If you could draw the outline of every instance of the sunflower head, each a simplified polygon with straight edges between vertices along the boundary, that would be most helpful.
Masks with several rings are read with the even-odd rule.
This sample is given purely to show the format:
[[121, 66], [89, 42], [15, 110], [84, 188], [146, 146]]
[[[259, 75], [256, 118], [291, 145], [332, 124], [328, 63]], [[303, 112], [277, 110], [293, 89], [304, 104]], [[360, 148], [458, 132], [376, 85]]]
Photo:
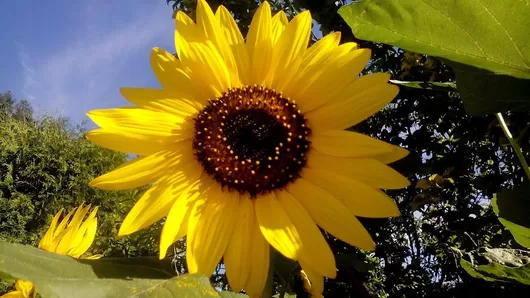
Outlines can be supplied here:
[[247, 194], [254, 198], [259, 194], [267, 193], [276, 189], [281, 189], [298, 178], [301, 170], [306, 164], [306, 154], [310, 145], [309, 138], [311, 131], [295, 102], [283, 96], [275, 90], [256, 85], [230, 89], [218, 98], [209, 102], [195, 118], [195, 133], [193, 141], [193, 148], [198, 160], [205, 171], [223, 187], [243, 194]]
[[82, 205], [73, 209], [59, 222], [63, 209], [60, 210], [54, 217], [49, 228], [39, 243], [39, 248], [52, 252], [77, 258], [81, 257], [88, 249], [94, 240], [97, 228], [97, 219], [96, 215], [98, 207], [93, 208], [90, 212], [91, 206], [82, 204]]
[[285, 256], [298, 261], [315, 287], [324, 276], [334, 278], [336, 273], [334, 256], [319, 228], [352, 245], [365, 249], [375, 249], [375, 243], [356, 217], [388, 217], [400, 215], [396, 203], [381, 190], [402, 188], [409, 184], [408, 180], [387, 165], [406, 156], [408, 152], [401, 148], [358, 133], [346, 130], [385, 107], [398, 94], [398, 87], [387, 84], [390, 76], [382, 73], [359, 76], [370, 58], [370, 50], [360, 49], [353, 42], [339, 45], [340, 33], [331, 33], [308, 47], [312, 20], [308, 10], [289, 20], [282, 10], [273, 16], [269, 4], [264, 1], [254, 15], [247, 36], [243, 37], [229, 11], [221, 5], [214, 13], [204, 0], [198, 0], [195, 21], [179, 10], [176, 14], [175, 41], [177, 56], [156, 47], [152, 50], [150, 63], [162, 88], [122, 88], [121, 93], [134, 106], [92, 111], [87, 114], [100, 128], [88, 132], [87, 137], [100, 146], [140, 156], [91, 181], [91, 186], [114, 190], [150, 186], [126, 217], [119, 231], [120, 237], [147, 227], [165, 217], [160, 243], [160, 258], [164, 257], [169, 246], [186, 235], [186, 258], [189, 272], [210, 274], [223, 257], [230, 286], [235, 290], [245, 289], [251, 297], [259, 296], [267, 278], [270, 245]]

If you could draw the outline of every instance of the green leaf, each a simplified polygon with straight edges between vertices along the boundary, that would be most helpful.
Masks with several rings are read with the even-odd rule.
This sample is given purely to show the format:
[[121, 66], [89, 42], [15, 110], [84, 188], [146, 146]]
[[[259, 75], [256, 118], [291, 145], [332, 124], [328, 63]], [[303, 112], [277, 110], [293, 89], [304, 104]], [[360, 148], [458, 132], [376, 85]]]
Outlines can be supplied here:
[[503, 1], [481, 0], [451, 1], [451, 5], [445, 1], [427, 0], [365, 0], [342, 7], [339, 12], [358, 38], [395, 45], [407, 50], [441, 57], [455, 62], [472, 65], [479, 68], [486, 69], [498, 74], [504, 74], [522, 78], [530, 78], [530, 37], [526, 31], [530, 26], [530, 0]]
[[488, 281], [496, 281], [520, 283], [530, 285], [530, 252], [522, 250], [512, 249], [498, 249], [482, 248], [477, 250], [464, 254], [460, 260], [461, 267], [468, 272], [472, 277], [484, 279]]
[[449, 92], [457, 92], [457, 87], [455, 83], [451, 83], [449, 82], [445, 83], [439, 82], [432, 82], [412, 81], [411, 81], [390, 80], [391, 83], [398, 85], [405, 86], [403, 87], [422, 89], [442, 91]]
[[522, 246], [528, 248], [530, 248], [530, 229], [523, 226], [521, 226], [509, 221], [499, 217], [499, 221], [513, 234], [514, 240]]
[[358, 272], [366, 273], [370, 271], [375, 269], [373, 264], [372, 263], [368, 263], [363, 260], [362, 260], [355, 254], [351, 253], [349, 254], [340, 254], [335, 256], [336, 262], [338, 267], [350, 267], [354, 269]]
[[33, 282], [37, 292], [45, 298], [76, 297], [82, 298], [87, 297], [204, 297], [245, 297], [243, 296], [230, 296], [227, 292], [222, 295], [211, 286], [208, 278], [201, 275], [184, 275], [175, 277], [171, 270], [171, 264], [167, 261], [159, 261], [151, 257], [90, 260], [81, 260], [45, 251], [34, 247], [0, 241], [0, 277], [10, 279], [24, 279]]
[[493, 210], [498, 217], [500, 222], [512, 233], [516, 242], [525, 247], [530, 249], [530, 183], [525, 183], [512, 190], [505, 190], [495, 194], [492, 203]]
[[487, 0], [477, 0], [455, 1], [450, 5], [443, 1], [429, 0], [365, 0], [346, 5], [339, 9], [339, 13], [349, 25], [357, 38], [397, 46], [406, 50], [438, 57], [455, 69], [457, 86], [467, 112], [473, 115], [478, 115], [530, 107], [530, 100], [526, 92], [530, 87], [530, 35], [526, 32], [530, 25], [530, 0], [503, 1]]
[[452, 67], [455, 72], [458, 92], [464, 104], [465, 109], [468, 114], [477, 116], [515, 110], [526, 110], [530, 108], [530, 98], [527, 91], [530, 90], [530, 79], [520, 79], [505, 75], [496, 75], [489, 71], [466, 65], [445, 61]]

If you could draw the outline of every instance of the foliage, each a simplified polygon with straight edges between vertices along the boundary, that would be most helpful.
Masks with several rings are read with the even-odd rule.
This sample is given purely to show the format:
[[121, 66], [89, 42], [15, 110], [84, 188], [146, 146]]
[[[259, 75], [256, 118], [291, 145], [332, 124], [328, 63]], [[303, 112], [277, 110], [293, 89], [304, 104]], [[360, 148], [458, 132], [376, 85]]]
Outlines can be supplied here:
[[484, 248], [477, 250], [465, 253], [465, 257], [460, 260], [461, 266], [472, 276], [489, 281], [516, 282], [530, 285], [530, 252], [522, 250], [512, 249], [492, 249]]
[[[120, 223], [133, 204], [136, 198], [141, 194], [141, 190], [108, 192], [89, 187], [88, 182], [96, 176], [108, 171], [126, 161], [126, 155], [97, 147], [84, 138], [84, 130], [80, 127], [72, 127], [68, 120], [54, 117], [34, 117], [30, 105], [24, 101], [17, 101], [11, 93], [0, 94], [0, 129], [2, 133], [0, 137], [0, 240], [37, 246], [55, 213], [61, 208], [69, 209], [77, 206], [83, 201], [100, 207], [98, 213], [98, 230], [95, 241], [89, 252], [95, 254], [101, 253], [107, 256], [130, 256], [155, 255], [158, 250], [159, 225], [148, 230], [120, 240], [115, 239]], [[0, 288], [0, 293], [5, 292], [8, 288]]]

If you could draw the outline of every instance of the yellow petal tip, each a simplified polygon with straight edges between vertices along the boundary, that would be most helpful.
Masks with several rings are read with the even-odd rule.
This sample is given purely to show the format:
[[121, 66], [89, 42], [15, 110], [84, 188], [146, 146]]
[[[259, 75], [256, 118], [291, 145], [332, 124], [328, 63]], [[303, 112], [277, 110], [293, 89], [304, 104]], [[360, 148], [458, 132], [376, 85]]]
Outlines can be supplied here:
[[123, 228], [126, 226], [123, 223], [122, 224], [115, 239], [118, 240], [134, 232], [127, 229]]
[[160, 260], [164, 259], [167, 252], [167, 251], [162, 249], [162, 247], [160, 247], [159, 257], [159, 261]]

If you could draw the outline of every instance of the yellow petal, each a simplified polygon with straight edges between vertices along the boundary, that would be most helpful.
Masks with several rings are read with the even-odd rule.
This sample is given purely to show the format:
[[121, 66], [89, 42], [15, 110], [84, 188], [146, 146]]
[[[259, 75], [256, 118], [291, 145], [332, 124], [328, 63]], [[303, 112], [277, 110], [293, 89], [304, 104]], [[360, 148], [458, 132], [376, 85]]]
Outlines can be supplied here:
[[272, 21], [272, 42], [274, 46], [284, 31], [289, 22], [284, 12], [282, 11], [277, 12], [272, 18], [271, 23]]
[[[354, 98], [359, 97], [364, 91], [379, 87], [388, 86], [387, 83], [390, 78], [390, 74], [386, 73], [377, 73], [362, 76], [353, 80], [349, 83], [345, 81], [344, 85], [337, 85], [333, 91], [330, 91], [327, 101], [323, 101], [318, 104], [314, 103], [309, 105], [305, 105], [306, 112], [323, 106], [324, 110], [327, 106], [340, 105]], [[363, 111], [363, 107], [355, 105], [353, 115], [359, 110]], [[366, 53], [366, 60], [369, 56]], [[369, 106], [374, 103], [368, 103]], [[359, 103], [360, 105], [364, 103]]]
[[[67, 231], [67, 227], [70, 221], [70, 220], [74, 214], [78, 210], [83, 208], [84, 204], [79, 205], [81, 206], [72, 209], [61, 221], [57, 227], [53, 232], [53, 236], [54, 238], [53, 242], [57, 245], [59, 242], [63, 234], [64, 235]], [[50, 250], [53, 251], [55, 250]]]
[[215, 48], [220, 55], [230, 74], [231, 82], [233, 87], [240, 87], [237, 64], [232, 51], [221, 29], [219, 20], [216, 18], [207, 2], [203, 0], [199, 0], [197, 3], [196, 17], [197, 15], [197, 26], [203, 30], [205, 36], [213, 43]]
[[22, 292], [18, 291], [12, 291], [0, 296], [0, 298], [29, 298], [29, 296], [24, 296]]
[[121, 152], [134, 154], [144, 156], [154, 154], [160, 151], [169, 151], [173, 150], [175, 146], [175, 142], [191, 139], [194, 134], [194, 130], [191, 128], [182, 130], [179, 135], [173, 135], [169, 137], [151, 136], [144, 133], [138, 133], [116, 128], [107, 129], [99, 128], [88, 132], [85, 137], [95, 144], [102, 147]]
[[300, 177], [295, 183], [291, 183], [288, 187], [288, 191], [300, 202], [318, 225], [334, 236], [351, 245], [365, 249], [372, 250], [375, 248], [375, 244], [370, 235], [358, 220], [341, 201], [332, 196], [329, 192], [313, 184]]
[[190, 76], [181, 62], [172, 54], [162, 49], [154, 47], [151, 52], [150, 59], [151, 67], [155, 75], [162, 86], [162, 87], [175, 96], [183, 98], [191, 98], [190, 97], [196, 98], [197, 91], [192, 87], [192, 81]]
[[225, 251], [234, 229], [238, 203], [238, 197], [231, 193], [224, 193], [218, 184], [212, 183], [211, 187], [202, 194], [202, 198], [198, 199], [192, 208], [189, 219], [188, 227], [186, 251], [186, 258], [189, 272], [203, 274], [209, 276], [215, 269]]
[[45, 234], [40, 241], [38, 247], [45, 250], [50, 251], [54, 251], [49, 249], [54, 249], [56, 245], [53, 244], [55, 230], [56, 230], [59, 219], [64, 209], [61, 208], [56, 214], [53, 218], [51, 223], [50, 226]]
[[261, 196], [254, 201], [255, 212], [257, 220], [259, 224], [261, 232], [266, 240], [277, 250], [286, 257], [295, 260], [299, 258], [302, 247], [302, 241], [296, 228], [278, 199], [277, 199], [272, 192]]
[[178, 12], [176, 16], [176, 23], [175, 40], [177, 51], [179, 58], [182, 63], [190, 72], [193, 84], [193, 88], [201, 92], [203, 98], [195, 100], [202, 102], [220, 96], [220, 92], [226, 91], [230, 85], [230, 74], [222, 57], [211, 41], [206, 38], [203, 30], [198, 26], [183, 12]]
[[303, 61], [302, 63], [301, 70], [313, 65], [324, 59], [328, 58], [329, 52], [338, 46], [340, 41], [341, 36], [341, 32], [334, 32], [327, 35], [320, 39], [308, 48], [304, 55]]
[[270, 248], [269, 244], [262, 235], [258, 222], [255, 219], [252, 228], [252, 241], [251, 256], [249, 260], [251, 268], [250, 273], [245, 288], [247, 295], [252, 298], [256, 298], [261, 297], [269, 272]]
[[96, 214], [99, 207], [95, 207], [88, 216], [79, 227], [77, 232], [72, 242], [71, 247], [67, 254], [75, 258], [78, 258], [88, 250], [95, 238], [97, 230], [97, 219]]
[[[308, 82], [314, 82], [319, 79], [323, 71], [327, 71], [327, 74], [333, 75], [331, 68], [324, 68], [331, 62], [337, 60], [349, 52], [349, 49], [355, 47], [355, 43], [348, 43], [338, 46], [341, 36], [340, 32], [336, 32], [327, 35], [319, 40], [306, 50], [298, 72], [295, 75], [291, 84], [289, 84], [284, 88], [284, 92], [289, 96], [293, 98], [297, 98], [297, 101], [312, 100], [311, 98], [303, 98], [305, 88], [306, 90], [309, 86], [304, 85]], [[345, 60], [341, 62], [347, 63], [349, 61]], [[335, 65], [340, 66], [340, 64]]]
[[339, 46], [330, 52], [331, 58], [329, 61], [322, 61], [314, 66], [318, 71], [309, 75], [299, 89], [297, 98], [297, 102], [302, 112], [306, 113], [324, 105], [336, 97], [337, 93], [345, 87], [352, 83], [360, 72], [366, 65], [371, 55], [371, 51], [367, 49], [360, 49], [345, 53], [336, 53], [344, 49]]
[[232, 85], [229, 71], [223, 59], [210, 41], [203, 43], [193, 43], [189, 44], [189, 57], [182, 62], [191, 69], [194, 84], [196, 88], [203, 89], [208, 99], [212, 99], [221, 95], [222, 93], [227, 91]]
[[409, 151], [405, 149], [398, 146], [392, 145], [391, 144], [392, 151], [387, 153], [377, 154], [379, 155], [374, 156], [374, 158], [386, 164], [389, 164], [397, 161], [404, 158], [405, 157], [409, 154]]
[[289, 217], [296, 229], [300, 237], [301, 242], [300, 259], [311, 264], [319, 273], [325, 276], [333, 278], [336, 276], [336, 266], [334, 256], [327, 242], [308, 212], [304, 208], [292, 195], [284, 191], [275, 191], [276, 197]]
[[189, 43], [205, 42], [206, 38], [203, 31], [198, 27], [188, 15], [182, 11], [178, 11], [175, 17], [175, 45], [178, 57], [180, 61], [182, 61], [189, 58], [190, 53]]
[[185, 190], [199, 179], [203, 169], [194, 161], [192, 161], [176, 168], [172, 174], [159, 180], [145, 192], [127, 215], [120, 228], [118, 235], [122, 236], [130, 234], [145, 228], [151, 225], [167, 215], [176, 198]]
[[225, 7], [221, 5], [216, 12], [216, 18], [220, 21], [221, 28], [224, 33], [226, 39], [233, 53], [236, 63], [237, 69], [241, 83], [246, 84], [250, 84], [249, 80], [250, 62], [249, 57], [245, 43], [244, 39], [237, 25], [229, 11]]
[[374, 86], [386, 86], [391, 76], [389, 73], [377, 73], [373, 74], [364, 75], [354, 80], [349, 84], [345, 86], [336, 92], [334, 97], [326, 103], [329, 105], [337, 103], [341, 103], [360, 94], [369, 89], [374, 88]]
[[[130, 102], [143, 108], [158, 111], [170, 113], [182, 117], [193, 117], [196, 113], [203, 108], [203, 104], [197, 101], [197, 97], [189, 97], [186, 95], [175, 94], [171, 90], [147, 88], [123, 87], [120, 90], [121, 95]], [[202, 99], [202, 97], [198, 97], [198, 99]]]
[[265, 84], [270, 70], [272, 55], [272, 31], [271, 10], [268, 2], [263, 2], [257, 10], [252, 19], [248, 34], [246, 43], [251, 63], [250, 81], [255, 84], [269, 86]]
[[239, 204], [237, 218], [237, 223], [223, 258], [229, 283], [232, 289], [237, 292], [244, 288], [251, 270], [252, 248], [252, 234], [255, 230], [255, 222], [253, 204], [251, 200], [246, 196], [242, 196], [239, 201]]
[[[356, 43], [350, 42], [346, 42], [348, 43], [344, 43], [333, 49], [332, 56], [341, 57], [342, 57], [349, 53], [353, 51], [359, 50], [358, 46]], [[357, 51], [356, 54], [351, 54], [351, 56], [346, 57], [350, 60], [354, 60], [353, 57], [357, 58], [359, 57], [363, 57], [363, 59], [366, 59], [364, 64], [363, 62], [357, 61], [358, 65], [366, 64], [369, 58], [365, 56], [367, 53], [370, 54], [372, 53], [369, 51], [367, 52], [368, 49], [364, 49], [364, 51]]]
[[280, 91], [282, 91], [285, 85], [290, 82], [294, 74], [298, 72], [303, 56], [307, 48], [311, 31], [311, 21], [312, 21], [310, 13], [307, 10], [297, 15], [286, 27], [285, 30], [274, 47], [273, 50], [272, 66], [271, 67], [274, 74], [272, 81], [273, 85]]
[[374, 188], [387, 189], [398, 189], [406, 187], [410, 185], [408, 179], [387, 165], [377, 160], [368, 158], [347, 158], [335, 157], [323, 154], [313, 150], [308, 154], [308, 166], [317, 171], [323, 171], [332, 172], [364, 183]]
[[194, 156], [191, 151], [193, 146], [190, 141], [175, 143], [175, 150], [171, 151], [161, 151], [151, 155], [134, 159], [125, 163], [116, 169], [108, 173], [98, 177], [91, 181], [89, 185], [97, 188], [111, 190], [130, 189], [139, 187], [151, 183], [166, 173], [170, 174], [177, 166], [191, 160]]
[[306, 180], [326, 190], [345, 205], [353, 215], [371, 218], [379, 218], [399, 216], [399, 210], [395, 202], [382, 191], [371, 187], [361, 182], [331, 172], [319, 171], [308, 168], [305, 168], [301, 176]]
[[302, 59], [302, 62], [299, 67], [298, 71], [294, 74], [293, 79], [290, 84], [287, 84], [283, 89], [284, 93], [289, 97], [298, 99], [300, 96], [300, 86], [311, 76], [316, 77], [322, 70], [322, 65], [325, 65], [329, 61], [338, 57], [336, 56], [332, 56], [331, 51], [339, 45], [341, 33], [339, 32], [334, 32], [323, 37], [306, 50]]
[[32, 283], [32, 282], [25, 280], [17, 280], [15, 284], [15, 289], [21, 293], [21, 297], [27, 298], [31, 297], [34, 293], [34, 286]]
[[100, 127], [109, 129], [114, 128], [131, 131], [132, 132], [145, 134], [149, 136], [170, 137], [179, 134], [182, 129], [186, 126], [187, 119], [168, 113], [159, 112], [137, 107], [120, 108], [99, 110], [92, 110], [86, 114]]
[[176, 242], [180, 239], [185, 236], [187, 232], [189, 215], [192, 207], [196, 199], [200, 196], [199, 187], [200, 183], [197, 181], [190, 185], [176, 197], [174, 202], [164, 223], [161, 235], [159, 258], [162, 259], [166, 256], [167, 251], [170, 245]]
[[[74, 249], [76, 245], [76, 239], [79, 234], [79, 228], [82, 222], [89, 210], [90, 204], [83, 208], [81, 206], [77, 209], [68, 225], [66, 233], [62, 236], [59, 244], [54, 251], [59, 254], [67, 255], [77, 257], [76, 255], [71, 254], [72, 249]], [[82, 233], [80, 236], [82, 237]]]
[[380, 156], [391, 153], [395, 150], [392, 145], [359, 133], [349, 131], [337, 130], [318, 130], [313, 132], [311, 138], [311, 147], [325, 154], [340, 157], [365, 157]]
[[396, 85], [383, 84], [377, 85], [358, 93], [354, 96], [344, 101], [324, 106], [311, 112], [305, 114], [311, 126], [317, 129], [346, 129], [366, 119], [380, 110], [390, 103], [399, 92], [399, 88]]

